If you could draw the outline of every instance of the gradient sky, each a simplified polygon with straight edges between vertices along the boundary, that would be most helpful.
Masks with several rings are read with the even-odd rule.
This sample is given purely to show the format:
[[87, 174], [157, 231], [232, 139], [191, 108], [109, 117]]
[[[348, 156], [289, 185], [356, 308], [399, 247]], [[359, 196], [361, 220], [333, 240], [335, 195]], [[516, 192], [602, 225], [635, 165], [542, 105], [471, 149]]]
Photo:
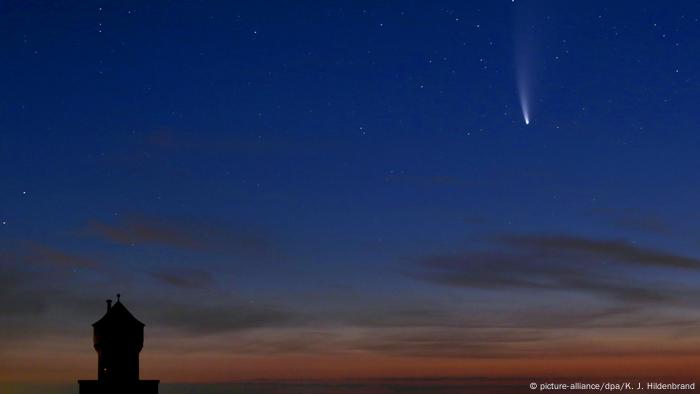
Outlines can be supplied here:
[[[0, 4], [0, 319], [0, 382], [67, 382], [95, 377], [96, 359], [89, 326], [105, 312], [105, 300], [120, 292], [125, 305], [147, 325], [141, 376], [172, 382], [220, 382], [264, 378], [302, 379], [439, 376], [696, 376], [700, 358], [700, 187], [700, 78], [700, 3], [693, 1], [488, 1], [372, 2], [39, 2], [11, 1]], [[524, 125], [520, 99], [527, 100], [530, 124]]]

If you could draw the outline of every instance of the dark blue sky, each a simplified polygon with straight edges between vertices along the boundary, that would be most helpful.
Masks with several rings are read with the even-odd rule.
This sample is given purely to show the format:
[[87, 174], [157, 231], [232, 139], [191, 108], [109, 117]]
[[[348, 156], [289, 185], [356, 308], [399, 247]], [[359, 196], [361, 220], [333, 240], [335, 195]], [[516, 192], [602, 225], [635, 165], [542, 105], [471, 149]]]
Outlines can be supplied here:
[[[667, 354], [700, 347], [697, 337], [669, 340], [698, 325], [697, 283], [700, 261], [698, 168], [700, 80], [700, 4], [692, 1], [502, 1], [468, 2], [57, 2], [53, 3], [13, 1], [0, 5], [0, 178], [0, 257], [8, 291], [0, 294], [7, 333], [17, 348], [40, 348], [47, 333], [58, 329], [67, 344], [84, 340], [81, 330], [101, 314], [103, 298], [121, 290], [138, 315], [166, 339], [180, 338], [194, 348], [202, 337], [248, 335], [270, 346], [216, 349], [223, 359], [230, 353], [270, 357], [359, 351], [380, 366], [380, 357], [432, 357], [475, 362], [484, 358], [517, 358], [551, 346], [560, 357], [588, 348], [595, 357], [602, 351], [589, 343], [618, 342], [620, 355], [631, 353], [620, 337], [656, 341]], [[194, 366], [186, 371], [189, 380], [282, 376], [274, 368], [207, 374]], [[524, 125], [517, 80], [518, 54], [526, 58], [531, 125]], [[309, 376], [375, 376], [348, 360], [346, 375], [312, 368]], [[38, 368], [37, 377], [74, 379], [69, 373]], [[657, 319], [648, 331], [625, 331], [650, 315]], [[483, 337], [469, 330], [487, 330], [506, 329], [507, 338]], [[155, 353], [166, 358], [181, 350], [166, 340]], [[377, 371], [396, 376], [413, 369], [406, 363]], [[538, 372], [513, 363], [495, 373]], [[446, 339], [457, 326], [466, 338], [456, 345]], [[431, 341], [432, 347], [411, 349], [415, 336]], [[36, 377], [20, 367], [10, 373], [28, 381]], [[553, 316], [524, 316], [551, 307]], [[298, 339], [309, 329], [322, 338]], [[562, 328], [576, 332], [561, 343]]]

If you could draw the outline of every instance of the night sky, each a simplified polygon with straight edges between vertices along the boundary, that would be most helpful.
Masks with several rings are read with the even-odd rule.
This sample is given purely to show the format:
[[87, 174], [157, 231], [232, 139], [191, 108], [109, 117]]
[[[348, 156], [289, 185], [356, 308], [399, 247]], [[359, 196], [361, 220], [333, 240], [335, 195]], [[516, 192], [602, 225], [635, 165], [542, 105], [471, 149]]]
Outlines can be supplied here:
[[319, 379], [447, 377], [697, 376], [700, 359], [700, 154], [700, 3], [693, 1], [484, 1], [325, 2], [48, 2], [7, 1], [0, 5], [0, 382], [71, 382], [96, 376], [91, 324], [105, 314], [105, 300], [121, 293], [122, 302], [147, 326], [141, 376], [169, 382], [210, 383], [257, 379]]

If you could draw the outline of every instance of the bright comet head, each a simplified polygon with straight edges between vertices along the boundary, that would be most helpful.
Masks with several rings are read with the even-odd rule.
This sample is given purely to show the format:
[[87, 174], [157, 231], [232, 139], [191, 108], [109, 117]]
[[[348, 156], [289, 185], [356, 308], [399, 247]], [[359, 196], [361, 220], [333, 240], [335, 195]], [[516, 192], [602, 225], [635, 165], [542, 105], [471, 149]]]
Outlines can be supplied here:
[[530, 124], [530, 111], [528, 98], [526, 88], [523, 84], [519, 83], [519, 96], [522, 113], [525, 124], [528, 125]]

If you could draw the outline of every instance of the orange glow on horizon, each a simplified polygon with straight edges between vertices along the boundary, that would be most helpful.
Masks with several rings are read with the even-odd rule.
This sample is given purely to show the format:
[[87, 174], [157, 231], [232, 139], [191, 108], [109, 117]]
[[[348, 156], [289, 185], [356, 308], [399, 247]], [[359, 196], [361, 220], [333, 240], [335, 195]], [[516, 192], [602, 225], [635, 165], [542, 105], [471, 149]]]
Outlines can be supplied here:
[[[173, 355], [162, 353], [143, 355], [141, 367], [141, 377], [145, 379], [159, 379], [164, 382], [175, 383], [220, 383], [260, 379], [281, 380], [309, 379], [314, 380], [334, 379], [456, 377], [546, 377], [550, 378], [571, 377], [621, 377], [625, 376], [657, 378], [662, 377], [697, 377], [696, 366], [700, 364], [700, 355], [683, 355], [603, 357], [560, 357], [533, 359], [449, 359], [410, 357], [392, 357], [374, 354], [318, 355], [236, 356], [208, 353], [203, 355], [198, 353]], [[94, 354], [52, 357], [45, 353], [32, 352], [5, 358], [6, 363], [0, 374], [0, 382], [69, 382], [96, 376]]]

